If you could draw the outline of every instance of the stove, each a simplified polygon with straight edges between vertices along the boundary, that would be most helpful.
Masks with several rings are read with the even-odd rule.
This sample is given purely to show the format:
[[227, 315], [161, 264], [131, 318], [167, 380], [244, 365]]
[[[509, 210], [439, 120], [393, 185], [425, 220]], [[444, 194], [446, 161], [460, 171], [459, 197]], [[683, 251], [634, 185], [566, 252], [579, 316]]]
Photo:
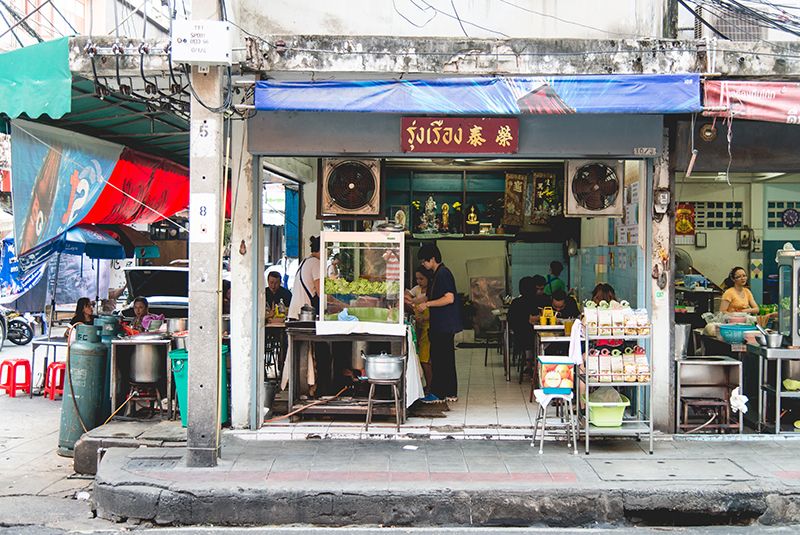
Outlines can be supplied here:
[[161, 393], [155, 383], [141, 383], [131, 382], [128, 396], [132, 396], [128, 402], [126, 412], [126, 416], [131, 417], [135, 417], [141, 413], [148, 412], [148, 418], [154, 416], [157, 410], [159, 412], [163, 411]]

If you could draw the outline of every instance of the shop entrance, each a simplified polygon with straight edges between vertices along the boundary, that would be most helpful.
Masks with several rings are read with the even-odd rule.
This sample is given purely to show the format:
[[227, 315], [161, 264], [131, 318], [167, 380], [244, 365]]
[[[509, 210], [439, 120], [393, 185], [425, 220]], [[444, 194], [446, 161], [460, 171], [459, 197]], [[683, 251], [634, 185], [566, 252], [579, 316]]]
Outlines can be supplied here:
[[[591, 298], [597, 284], [610, 285], [616, 294], [599, 298], [627, 300], [633, 308], [646, 306], [643, 272], [646, 228], [639, 215], [646, 198], [645, 162], [595, 159], [578, 163], [569, 160], [388, 158], [379, 161], [384, 189], [378, 215], [371, 217], [324, 217], [323, 228], [332, 235], [388, 228], [405, 231], [402, 288], [420, 294], [418, 253], [422, 244], [435, 244], [455, 281], [462, 330], [454, 337], [458, 391], [451, 399], [418, 401], [410, 405], [404, 429], [410, 432], [499, 436], [530, 435], [538, 407], [532, 398], [532, 388], [537, 387], [531, 321], [538, 322], [544, 306], [556, 309], [557, 323], [580, 314], [580, 303]], [[364, 417], [342, 414], [317, 414], [320, 405], [361, 404], [358, 386], [340, 393], [344, 375], [350, 382], [364, 373], [355, 355], [362, 349], [368, 354], [389, 348], [376, 344], [334, 344], [330, 347], [334, 378], [330, 391], [302, 392], [301, 401], [318, 404], [303, 417], [300, 430], [287, 428], [279, 418], [288, 400], [284, 392], [279, 393], [267, 418], [269, 428], [282, 432], [352, 436], [363, 431]], [[345, 316], [358, 314], [379, 297], [354, 284], [362, 279], [372, 285], [388, 282], [380, 278], [389, 268], [384, 254], [367, 261], [347, 243], [328, 246], [324, 239], [320, 261], [325, 278], [324, 315], [343, 314], [345, 299], [349, 307]], [[525, 287], [544, 291], [535, 298], [537, 310], [525, 310], [521, 330], [519, 318], [509, 318], [509, 306]], [[408, 302], [402, 309], [417, 323], [418, 349], [424, 354], [428, 333]], [[328, 183], [322, 173], [316, 186], [320, 211], [325, 207]], [[588, 208], [566, 206], [575, 192], [586, 193]], [[591, 211], [613, 206], [621, 217], [591, 217]], [[580, 165], [604, 165], [607, 175], [595, 175], [596, 169], [579, 174]], [[567, 353], [567, 343], [552, 344], [547, 353]], [[627, 393], [634, 404], [647, 404], [633, 392]], [[391, 418], [371, 428], [379, 430], [395, 422]], [[573, 184], [578, 176], [588, 176], [588, 185]], [[565, 210], [584, 211], [577, 217], [565, 217]], [[319, 165], [323, 172], [327, 163], [323, 158]], [[339, 394], [335, 400], [325, 401], [325, 397]], [[422, 385], [427, 382], [424, 363]]]

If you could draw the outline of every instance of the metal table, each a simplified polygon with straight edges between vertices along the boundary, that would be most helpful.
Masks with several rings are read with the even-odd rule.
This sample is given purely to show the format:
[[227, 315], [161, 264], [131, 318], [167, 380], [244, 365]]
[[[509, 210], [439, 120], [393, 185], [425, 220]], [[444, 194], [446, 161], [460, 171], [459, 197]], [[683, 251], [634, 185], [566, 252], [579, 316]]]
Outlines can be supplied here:
[[[765, 416], [767, 397], [770, 393], [774, 395], [775, 413], [774, 434], [781, 434], [786, 433], [797, 434], [794, 430], [787, 432], [782, 431], [780, 421], [782, 400], [786, 398], [800, 399], [800, 391], [783, 391], [782, 365], [783, 361], [800, 360], [800, 349], [776, 348], [768, 348], [753, 344], [747, 344], [748, 354], [759, 357], [758, 376], [758, 432], [763, 428], [769, 428]], [[768, 378], [768, 366], [771, 361], [775, 363], [775, 386], [767, 384]]]
[[[683, 418], [682, 404], [685, 399], [715, 399], [724, 401], [729, 409], [729, 399], [730, 391], [736, 387], [743, 388], [743, 362], [729, 356], [705, 356], [703, 357], [688, 357], [676, 360], [677, 378], [676, 432], [681, 433], [697, 426], [689, 423]], [[737, 430], [740, 435], [743, 431], [744, 414], [739, 413], [736, 423], [723, 424], [719, 423], [708, 425], [708, 429], [729, 430]]]
[[[288, 326], [286, 330], [289, 353], [286, 363], [289, 368], [287, 414], [306, 405], [298, 404], [299, 398], [299, 374], [301, 354], [306, 355], [301, 350], [303, 342], [313, 343], [318, 342], [328, 343], [339, 342], [389, 342], [393, 345], [391, 350], [393, 354], [405, 354], [405, 336], [399, 336], [368, 334], [359, 333], [335, 335], [317, 335], [315, 327]], [[330, 405], [326, 404], [319, 404], [305, 410], [304, 414], [324, 414], [367, 415], [367, 405], [345, 404]], [[406, 396], [405, 373], [400, 385], [402, 401], [401, 406], [401, 423], [406, 421]], [[393, 409], [387, 408], [385, 413], [391, 415]]]
[[[122, 346], [126, 347], [130, 347], [138, 345], [150, 345], [163, 346], [165, 355], [166, 365], [166, 376], [167, 416], [170, 421], [176, 416], [173, 409], [173, 399], [172, 395], [173, 385], [171, 363], [168, 353], [172, 342], [171, 338], [158, 339], [152, 340], [138, 340], [127, 338], [118, 338], [111, 341], [110, 376], [111, 412], [115, 411], [118, 407], [117, 403], [118, 399], [117, 392], [119, 384], [117, 377], [118, 364], [117, 366], [118, 348]], [[130, 357], [131, 353], [126, 356]]]
[[[68, 348], [68, 342], [66, 337], [55, 337], [49, 338], [46, 336], [42, 336], [33, 339], [31, 343], [32, 350], [31, 359], [31, 382], [33, 383], [34, 379], [35, 369], [36, 353], [38, 348], [43, 346], [47, 348], [45, 356], [43, 371], [43, 381], [46, 374], [49, 358], [50, 348], [53, 347], [53, 358], [55, 363], [57, 356], [57, 351], [59, 347]], [[30, 390], [30, 397], [33, 398], [33, 384]]]

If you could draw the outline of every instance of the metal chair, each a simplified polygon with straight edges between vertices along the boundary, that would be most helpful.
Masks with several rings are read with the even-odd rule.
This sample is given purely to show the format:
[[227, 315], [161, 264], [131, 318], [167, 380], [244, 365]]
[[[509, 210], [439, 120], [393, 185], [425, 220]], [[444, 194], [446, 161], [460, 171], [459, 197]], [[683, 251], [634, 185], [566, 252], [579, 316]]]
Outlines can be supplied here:
[[[542, 421], [542, 433], [539, 448], [539, 453], [542, 454], [545, 435], [547, 428], [547, 410], [551, 403], [558, 400], [563, 406], [556, 406], [556, 416], [559, 417], [559, 407], [561, 422], [550, 427], [564, 428], [566, 430], [567, 442], [567, 447], [570, 448], [570, 438], [572, 441], [573, 453], [578, 454], [577, 446], [578, 424], [573, 409], [572, 398], [574, 394], [545, 394], [541, 388], [534, 391], [534, 396], [539, 406], [534, 426], [534, 431], [531, 443], [531, 447], [535, 447], [536, 438], [538, 434], [539, 422]], [[566, 416], [564, 413], [566, 409]]]
[[[401, 418], [402, 413], [400, 405], [401, 401], [399, 393], [399, 387], [403, 378], [395, 379], [369, 379], [370, 388], [369, 392], [366, 422], [365, 430], [368, 431], [372, 419], [373, 409], [373, 404], [379, 404], [394, 403], [396, 416], [396, 427], [398, 434], [400, 430]], [[378, 385], [391, 385], [393, 393], [393, 400], [374, 400], [375, 387]]]
[[496, 330], [490, 330], [484, 332], [485, 352], [485, 357], [484, 366], [488, 366], [488, 353], [490, 345], [493, 341], [497, 348], [499, 352], [502, 345], [502, 331]]

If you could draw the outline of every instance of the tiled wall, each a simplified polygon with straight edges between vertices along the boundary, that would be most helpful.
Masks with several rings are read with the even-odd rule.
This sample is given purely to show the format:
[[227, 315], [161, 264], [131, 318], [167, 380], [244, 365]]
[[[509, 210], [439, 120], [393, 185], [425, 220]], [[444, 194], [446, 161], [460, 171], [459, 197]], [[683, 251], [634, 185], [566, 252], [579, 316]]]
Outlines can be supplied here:
[[565, 269], [560, 278], [569, 284], [567, 264], [564, 258], [564, 245], [560, 242], [557, 243], [510, 243], [511, 265], [511, 295], [519, 295], [519, 280], [525, 276], [541, 275], [546, 277], [549, 272], [550, 261], [556, 260], [560, 261], [565, 265]]
[[577, 288], [579, 300], [583, 301], [591, 298], [591, 292], [595, 285], [601, 282], [605, 282], [612, 285], [618, 298], [629, 301], [633, 307], [638, 307], [638, 284], [639, 274], [644, 265], [644, 258], [640, 248], [636, 246], [598, 246], [579, 249], [578, 255], [571, 258], [571, 268], [574, 275], [573, 286]]

